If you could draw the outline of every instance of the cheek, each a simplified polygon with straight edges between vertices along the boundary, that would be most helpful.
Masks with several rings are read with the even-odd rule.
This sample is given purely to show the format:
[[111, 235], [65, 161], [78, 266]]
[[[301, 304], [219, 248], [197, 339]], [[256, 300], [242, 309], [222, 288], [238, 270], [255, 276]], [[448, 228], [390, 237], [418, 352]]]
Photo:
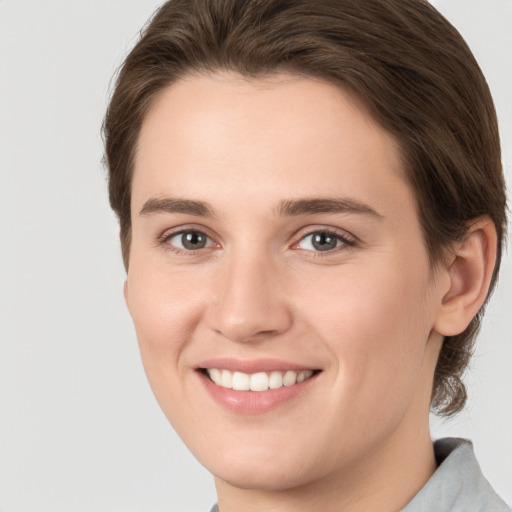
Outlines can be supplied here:
[[348, 395], [373, 402], [394, 394], [406, 393], [418, 377], [423, 361], [423, 355], [430, 331], [429, 308], [427, 297], [428, 286], [425, 277], [429, 272], [409, 272], [404, 265], [384, 261], [378, 265], [363, 265], [364, 270], [343, 268], [337, 277], [318, 281], [314, 287], [310, 287], [307, 299], [302, 305], [303, 317], [310, 326], [314, 325], [327, 344], [339, 369], [337, 373], [338, 385]]
[[150, 383], [154, 386], [157, 379], [177, 380], [180, 369], [180, 357], [197, 324], [200, 320], [202, 299], [192, 281], [158, 268], [157, 264], [138, 267], [135, 263], [130, 267], [127, 302], [135, 327], [143, 363]]

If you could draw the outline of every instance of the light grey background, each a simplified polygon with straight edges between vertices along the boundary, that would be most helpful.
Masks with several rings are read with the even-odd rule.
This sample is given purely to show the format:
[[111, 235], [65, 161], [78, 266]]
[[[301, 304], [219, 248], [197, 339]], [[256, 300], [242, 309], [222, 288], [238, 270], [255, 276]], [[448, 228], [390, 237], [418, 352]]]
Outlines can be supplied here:
[[[159, 2], [152, 0], [0, 0], [0, 511], [9, 512], [207, 511], [216, 497], [210, 477], [188, 453], [163, 417], [147, 385], [140, 362], [134, 332], [122, 298], [123, 270], [118, 246], [116, 222], [108, 206], [100, 129], [113, 72], [136, 39], [137, 33]], [[482, 468], [499, 493], [512, 504], [512, 322], [512, 261], [506, 254], [500, 284], [489, 308], [469, 378], [470, 400], [466, 411], [449, 424], [434, 420], [434, 436], [457, 435], [473, 438]], [[466, 38], [480, 62], [493, 91], [501, 125], [505, 167], [510, 184], [512, 180], [512, 0], [436, 0], [435, 5], [450, 19]]]

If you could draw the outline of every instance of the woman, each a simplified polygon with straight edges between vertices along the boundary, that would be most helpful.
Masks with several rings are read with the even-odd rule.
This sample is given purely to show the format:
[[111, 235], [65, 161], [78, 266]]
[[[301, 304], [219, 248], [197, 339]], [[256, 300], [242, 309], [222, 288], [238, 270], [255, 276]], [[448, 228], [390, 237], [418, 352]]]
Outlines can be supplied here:
[[145, 371], [164, 413], [195, 456], [214, 475], [221, 512], [240, 510], [436, 510], [509, 510], [483, 477], [468, 442], [448, 439], [432, 445], [428, 422], [429, 408], [450, 416], [462, 409], [466, 396], [461, 376], [468, 363], [484, 305], [497, 277], [506, 222], [506, 204], [495, 113], [487, 84], [471, 53], [455, 29], [425, 1], [381, 0], [281, 0], [175, 0], [162, 5], [123, 65], [104, 123], [111, 203], [120, 220], [122, 249], [127, 273], [125, 298], [136, 328]]

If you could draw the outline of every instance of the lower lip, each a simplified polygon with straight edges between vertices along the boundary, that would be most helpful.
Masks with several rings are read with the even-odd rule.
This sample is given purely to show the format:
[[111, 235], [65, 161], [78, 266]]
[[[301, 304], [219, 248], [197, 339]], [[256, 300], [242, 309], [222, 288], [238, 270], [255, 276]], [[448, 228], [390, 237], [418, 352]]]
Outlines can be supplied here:
[[203, 385], [216, 402], [229, 410], [243, 414], [254, 415], [268, 412], [300, 396], [311, 384], [319, 376], [316, 373], [311, 377], [302, 382], [286, 387], [286, 386], [276, 389], [270, 389], [266, 391], [238, 391], [222, 387], [215, 384], [206, 376], [202, 373], [198, 372], [199, 377]]

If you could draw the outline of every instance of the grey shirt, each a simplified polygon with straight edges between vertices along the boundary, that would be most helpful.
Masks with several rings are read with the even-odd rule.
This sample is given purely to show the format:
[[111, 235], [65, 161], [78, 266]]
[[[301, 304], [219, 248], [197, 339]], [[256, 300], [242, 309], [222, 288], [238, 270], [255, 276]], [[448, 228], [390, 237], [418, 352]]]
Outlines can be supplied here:
[[405, 508], [401, 512], [510, 512], [510, 507], [497, 495], [483, 475], [473, 451], [472, 442], [463, 439], [453, 438], [445, 438], [434, 442], [434, 449], [438, 468], [426, 484]]
[[[434, 442], [434, 449], [438, 468], [426, 484], [401, 512], [510, 512], [511, 510], [503, 500], [497, 495], [483, 475], [474, 454], [471, 442], [463, 439], [453, 438], [445, 438]], [[216, 504], [210, 512], [220, 512]]]

